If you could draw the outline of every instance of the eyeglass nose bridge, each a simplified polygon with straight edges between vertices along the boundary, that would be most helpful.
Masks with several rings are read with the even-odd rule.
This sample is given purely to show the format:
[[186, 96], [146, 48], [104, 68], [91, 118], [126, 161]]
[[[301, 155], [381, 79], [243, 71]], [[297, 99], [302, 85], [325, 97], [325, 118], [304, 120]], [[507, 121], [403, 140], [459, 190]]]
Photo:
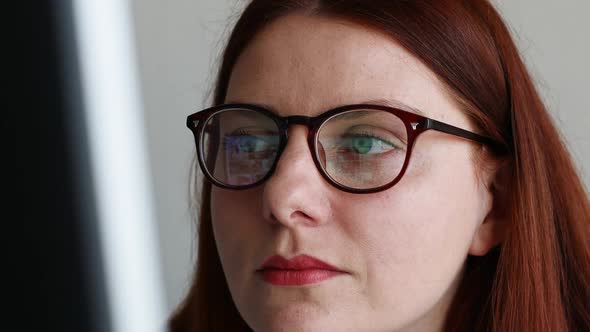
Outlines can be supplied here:
[[277, 155], [276, 160], [271, 172], [274, 172], [274, 168], [281, 158], [287, 144], [289, 137], [288, 130], [291, 125], [301, 125], [307, 127], [307, 143], [315, 165], [320, 173], [324, 176], [324, 172], [316, 154], [314, 138], [316, 134], [318, 124], [322, 121], [316, 118], [300, 115], [292, 115], [280, 119], [280, 125], [282, 128], [282, 142]]
[[289, 116], [285, 118], [285, 124], [286, 126], [295, 125], [304, 125], [309, 127], [310, 126], [312, 122], [312, 118], [307, 116], [295, 115], [293, 116]]
[[282, 124], [284, 131], [285, 138], [288, 138], [288, 133], [287, 129], [292, 125], [302, 125], [308, 128], [308, 140], [310, 140], [314, 133], [313, 126], [314, 128], [314, 118], [306, 116], [300, 115], [292, 115], [294, 116], [289, 116], [282, 119]]

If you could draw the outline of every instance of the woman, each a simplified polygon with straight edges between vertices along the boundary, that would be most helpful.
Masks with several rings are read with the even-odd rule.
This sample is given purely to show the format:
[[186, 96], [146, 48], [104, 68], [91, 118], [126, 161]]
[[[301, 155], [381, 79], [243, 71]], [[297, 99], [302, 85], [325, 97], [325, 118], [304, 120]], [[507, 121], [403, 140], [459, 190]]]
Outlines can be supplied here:
[[534, 87], [506, 27], [488, 1], [375, 1], [253, 0], [245, 10], [229, 38], [217, 80], [213, 107], [188, 117], [187, 125], [195, 135], [200, 166], [206, 177], [202, 191], [196, 274], [190, 292], [170, 321], [174, 331], [590, 331], [590, 204], [569, 156]]

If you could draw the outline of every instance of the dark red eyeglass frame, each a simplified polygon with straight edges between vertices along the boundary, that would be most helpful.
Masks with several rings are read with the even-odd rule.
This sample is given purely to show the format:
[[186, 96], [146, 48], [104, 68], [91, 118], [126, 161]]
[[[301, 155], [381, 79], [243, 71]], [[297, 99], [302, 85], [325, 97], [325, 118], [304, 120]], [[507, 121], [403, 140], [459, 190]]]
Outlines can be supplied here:
[[[195, 140], [199, 164], [204, 174], [209, 181], [218, 186], [226, 189], [241, 190], [252, 188], [266, 181], [273, 173], [286, 145], [288, 137], [288, 126], [293, 125], [303, 125], [308, 127], [308, 135], [307, 139], [309, 148], [312, 153], [313, 160], [322, 177], [329, 183], [339, 189], [351, 193], [374, 193], [388, 189], [395, 185], [403, 176], [409, 163], [413, 147], [418, 136], [422, 133], [431, 129], [477, 142], [487, 145], [497, 153], [505, 152], [505, 146], [496, 140], [420, 115], [389, 106], [370, 104], [357, 104], [341, 106], [327, 111], [315, 117], [302, 116], [298, 115], [282, 117], [260, 106], [248, 104], [239, 104], [225, 104], [212, 107], [190, 115], [187, 118], [186, 125], [193, 133]], [[352, 188], [343, 185], [331, 178], [321, 165], [318, 155], [316, 142], [319, 130], [325, 121], [336, 115], [354, 110], [375, 110], [388, 112], [400, 118], [406, 127], [408, 141], [404, 163], [397, 177], [387, 184], [375, 188], [363, 189]], [[275, 122], [279, 131], [280, 140], [276, 159], [266, 175], [256, 182], [252, 184], [241, 186], [231, 186], [216, 180], [206, 167], [201, 142], [201, 138], [204, 133], [204, 126], [208, 121], [210, 117], [217, 113], [235, 109], [243, 109], [258, 112], [267, 116]]]

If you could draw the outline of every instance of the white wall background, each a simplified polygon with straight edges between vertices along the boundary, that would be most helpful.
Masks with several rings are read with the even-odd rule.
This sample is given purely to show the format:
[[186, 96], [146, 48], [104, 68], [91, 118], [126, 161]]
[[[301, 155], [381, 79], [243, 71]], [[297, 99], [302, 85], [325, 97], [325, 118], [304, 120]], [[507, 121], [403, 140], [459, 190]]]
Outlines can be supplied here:
[[[189, 210], [188, 182], [194, 147], [192, 136], [184, 124], [187, 115], [207, 106], [210, 102], [209, 93], [214, 77], [219, 53], [225, 41], [223, 37], [245, 3], [239, 0], [178, 0], [172, 1], [132, 0], [136, 21], [136, 32], [151, 165], [153, 176], [164, 280], [166, 289], [166, 307], [170, 312], [182, 298], [189, 286], [195, 254], [193, 241], [195, 228]], [[562, 129], [579, 168], [584, 176], [586, 187], [590, 189], [590, 0], [495, 0], [512, 29], [546, 103]]]

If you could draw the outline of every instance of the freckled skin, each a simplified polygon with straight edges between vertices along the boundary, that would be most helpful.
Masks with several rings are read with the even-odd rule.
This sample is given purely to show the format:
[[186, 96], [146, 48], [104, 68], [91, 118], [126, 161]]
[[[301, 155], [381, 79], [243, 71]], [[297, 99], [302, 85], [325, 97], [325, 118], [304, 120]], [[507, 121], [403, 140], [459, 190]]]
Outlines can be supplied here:
[[[378, 193], [361, 195], [342, 192], [328, 184], [316, 169], [306, 142], [306, 127], [292, 126], [289, 133], [289, 142], [272, 177], [263, 185], [244, 191], [233, 191], [213, 187], [211, 202], [214, 234], [232, 297], [243, 318], [255, 331], [439, 331], [455, 289], [467, 254], [484, 254], [493, 244], [489, 237], [480, 236], [482, 225], [488, 224], [492, 197], [476, 173], [473, 157], [475, 144], [465, 140], [433, 131], [425, 132], [416, 143], [410, 165], [403, 179], [391, 189]], [[278, 20], [258, 34], [238, 60], [231, 77], [226, 102], [256, 103], [270, 105], [282, 115], [317, 115], [333, 107], [376, 99], [393, 99], [421, 110], [428, 116], [472, 131], [471, 126], [466, 117], [446, 94], [439, 80], [413, 56], [388, 37], [354, 24], [327, 18], [292, 15]], [[288, 258], [301, 254], [312, 255], [349, 273], [312, 285], [281, 287], [262, 282], [254, 272], [267, 257], [278, 253]]]

